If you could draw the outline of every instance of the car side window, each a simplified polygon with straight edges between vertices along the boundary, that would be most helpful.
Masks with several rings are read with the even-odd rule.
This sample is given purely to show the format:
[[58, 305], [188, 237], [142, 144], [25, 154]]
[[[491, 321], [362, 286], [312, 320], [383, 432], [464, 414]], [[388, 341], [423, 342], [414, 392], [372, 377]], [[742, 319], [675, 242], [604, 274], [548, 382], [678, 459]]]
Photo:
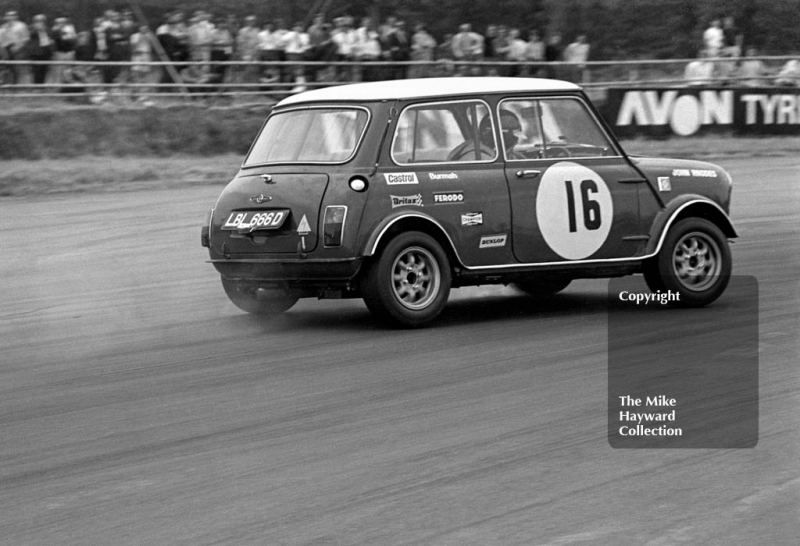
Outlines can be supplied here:
[[402, 112], [398, 121], [392, 145], [392, 159], [399, 165], [459, 162], [484, 162], [494, 160], [497, 156], [492, 117], [488, 106], [480, 101], [454, 101], [410, 106]]
[[537, 100], [508, 100], [500, 102], [498, 114], [506, 159], [510, 161], [570, 157], [593, 157], [617, 154], [612, 144], [589, 111], [581, 101], [569, 98], [553, 98]]

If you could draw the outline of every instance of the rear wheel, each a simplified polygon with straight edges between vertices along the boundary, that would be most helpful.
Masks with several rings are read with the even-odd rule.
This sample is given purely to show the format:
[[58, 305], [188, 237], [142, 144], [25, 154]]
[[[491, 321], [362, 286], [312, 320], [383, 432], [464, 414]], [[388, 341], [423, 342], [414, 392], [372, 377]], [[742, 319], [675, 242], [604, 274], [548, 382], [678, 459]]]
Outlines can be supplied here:
[[660, 252], [643, 265], [643, 271], [648, 287], [653, 291], [673, 291], [680, 294], [680, 299], [674, 304], [688, 307], [705, 305], [714, 301], [723, 293], [730, 279], [732, 264], [731, 254], [726, 237], [716, 225], [706, 220], [698, 218], [687, 218], [678, 222], [667, 234]]
[[270, 289], [260, 288], [253, 284], [233, 280], [222, 277], [222, 283], [227, 296], [238, 308], [249, 313], [259, 315], [274, 315], [282, 313], [290, 308], [298, 301], [299, 297], [296, 293], [287, 289], [276, 288]]
[[447, 256], [437, 241], [425, 233], [419, 232], [407, 232], [399, 235], [390, 241], [371, 265], [362, 281], [362, 293], [367, 306], [374, 315], [404, 326], [417, 327], [426, 324], [440, 314], [448, 299], [451, 282], [451, 272]]

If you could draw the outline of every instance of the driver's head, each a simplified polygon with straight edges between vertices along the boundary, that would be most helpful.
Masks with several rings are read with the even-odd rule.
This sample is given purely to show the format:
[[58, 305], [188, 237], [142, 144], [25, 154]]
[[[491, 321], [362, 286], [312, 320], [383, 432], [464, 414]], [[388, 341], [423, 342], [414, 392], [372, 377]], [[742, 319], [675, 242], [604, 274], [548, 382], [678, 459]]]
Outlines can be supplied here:
[[503, 139], [503, 143], [506, 150], [510, 150], [518, 143], [519, 139], [518, 135], [521, 131], [522, 127], [518, 117], [512, 112], [502, 108], [499, 113], [500, 117], [500, 125]]

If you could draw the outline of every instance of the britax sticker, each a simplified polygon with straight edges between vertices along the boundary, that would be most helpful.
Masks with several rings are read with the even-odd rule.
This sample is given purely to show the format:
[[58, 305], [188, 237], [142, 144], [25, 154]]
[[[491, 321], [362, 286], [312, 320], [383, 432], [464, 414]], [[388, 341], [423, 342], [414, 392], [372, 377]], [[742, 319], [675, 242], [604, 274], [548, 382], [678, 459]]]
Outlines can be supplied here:
[[417, 195], [405, 196], [400, 196], [390, 195], [392, 206], [392, 208], [395, 208], [403, 206], [414, 206], [423, 207], [422, 194], [415, 194]]
[[387, 185], [396, 185], [419, 184], [418, 179], [416, 173], [412, 172], [408, 173], [384, 173], [384, 175]]
[[658, 177], [658, 183], [659, 191], [663, 192], [667, 191], [671, 191], [671, 185], [670, 178], [668, 177]]
[[480, 239], [479, 247], [480, 249], [498, 247], [502, 247], [506, 245], [507, 234], [499, 234], [495, 235], [485, 236]]
[[483, 218], [481, 212], [470, 212], [472, 213], [461, 214], [461, 222], [462, 226], [478, 226], [483, 225]]
[[433, 195], [435, 204], [441, 204], [462, 203], [464, 200], [464, 196], [462, 191], [454, 191], [452, 192], [434, 192]]

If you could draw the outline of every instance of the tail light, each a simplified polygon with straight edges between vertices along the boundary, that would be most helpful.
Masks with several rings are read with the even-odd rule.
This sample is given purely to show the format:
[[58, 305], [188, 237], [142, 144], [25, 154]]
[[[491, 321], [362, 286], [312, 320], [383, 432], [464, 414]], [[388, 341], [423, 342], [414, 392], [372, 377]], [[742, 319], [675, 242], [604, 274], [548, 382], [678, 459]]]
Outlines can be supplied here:
[[342, 245], [343, 230], [347, 212], [347, 206], [327, 206], [325, 210], [323, 231], [324, 233], [324, 238], [323, 242], [325, 247], [338, 247]]

